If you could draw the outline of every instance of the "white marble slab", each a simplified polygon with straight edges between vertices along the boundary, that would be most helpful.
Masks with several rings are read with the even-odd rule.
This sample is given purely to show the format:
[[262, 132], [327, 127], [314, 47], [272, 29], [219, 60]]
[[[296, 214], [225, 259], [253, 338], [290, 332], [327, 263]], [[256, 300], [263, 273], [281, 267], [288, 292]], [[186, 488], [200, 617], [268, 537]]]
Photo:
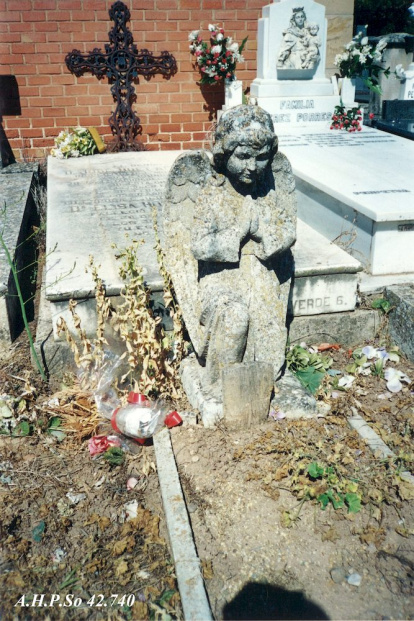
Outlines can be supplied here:
[[[153, 293], [162, 290], [162, 281], [153, 247], [155, 243], [152, 220], [152, 204], [159, 210], [162, 204], [167, 176], [173, 162], [181, 151], [167, 151], [101, 155], [65, 161], [48, 158], [48, 216], [46, 276], [46, 297], [51, 303], [52, 322], [55, 340], [59, 340], [56, 326], [60, 316], [65, 318], [71, 331], [75, 333], [68, 309], [68, 300], [72, 298], [79, 301], [77, 310], [88, 336], [92, 336], [96, 328], [96, 316], [93, 281], [85, 270], [91, 254], [100, 267], [99, 272], [104, 281], [108, 296], [118, 296], [122, 287], [115, 252], [111, 245], [114, 241], [121, 248], [126, 245], [125, 232], [132, 238], [143, 238], [146, 242], [139, 249], [138, 258], [144, 269], [144, 276]], [[357, 273], [361, 268], [359, 262], [299, 219], [297, 233], [298, 240], [293, 250], [295, 261], [295, 278], [290, 309], [295, 316], [354, 310], [356, 302]], [[163, 315], [162, 301], [155, 296], [154, 301], [158, 314]]]
[[114, 243], [121, 249], [128, 245], [132, 239], [144, 239], [145, 243], [138, 249], [138, 258], [144, 268], [144, 277], [154, 291], [162, 288], [162, 280], [159, 274], [156, 254], [153, 248], [155, 242], [152, 219], [152, 206], [161, 209], [166, 179], [169, 169], [181, 151], [163, 151], [98, 155], [68, 160], [48, 159], [48, 190], [46, 286], [46, 298], [55, 301], [66, 299], [91, 297], [94, 288], [91, 276], [84, 271], [89, 262], [89, 256], [93, 255], [95, 262], [101, 266], [100, 271], [104, 276], [107, 294], [118, 295], [122, 287], [122, 281], [118, 274], [119, 264], [115, 258], [115, 250], [110, 246]]
[[278, 128], [280, 150], [289, 157], [297, 180], [299, 215], [303, 220], [331, 240], [336, 239], [365, 264], [372, 274], [414, 273], [414, 177], [413, 172], [414, 142], [364, 126], [362, 132], [353, 134], [331, 130], [328, 126], [321, 130], [313, 130], [309, 128], [287, 130]]

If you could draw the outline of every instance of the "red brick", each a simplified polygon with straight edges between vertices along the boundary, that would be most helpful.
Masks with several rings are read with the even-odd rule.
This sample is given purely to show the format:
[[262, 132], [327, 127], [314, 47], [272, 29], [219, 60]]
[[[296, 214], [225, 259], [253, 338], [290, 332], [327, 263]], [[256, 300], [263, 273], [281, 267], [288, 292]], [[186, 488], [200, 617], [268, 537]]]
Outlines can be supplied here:
[[21, 41], [21, 37], [20, 33], [12, 33], [10, 34], [2, 33], [0, 39], [5, 43], [10, 43], [19, 42]]
[[55, 8], [57, 3], [53, 0], [34, 0], [32, 9], [36, 11], [41, 10], [51, 10]]
[[42, 129], [38, 128], [39, 129], [25, 129], [24, 132], [24, 136], [28, 138], [42, 138], [44, 135]]
[[177, 23], [173, 21], [169, 21], [167, 22], [162, 22], [156, 23], [156, 30], [159, 31], [176, 31], [177, 29]]
[[46, 96], [50, 96], [54, 97], [63, 95], [64, 91], [63, 86], [55, 85], [51, 86], [44, 86], [40, 88], [40, 93], [42, 97]]
[[190, 18], [190, 13], [187, 9], [187, 11], [183, 10], [172, 10], [168, 12], [168, 19], [171, 20], [177, 21], [184, 20], [189, 20]]
[[146, 10], [147, 9], [152, 9], [152, 11], [155, 7], [155, 3], [154, 0], [134, 0], [134, 9], [142, 9]]
[[51, 23], [47, 22], [41, 23], [39, 22], [36, 26], [36, 30], [40, 32], [53, 32], [58, 30], [58, 26], [57, 23], [49, 22]]
[[45, 11], [26, 11], [21, 13], [23, 20], [23, 22], [30, 22], [34, 23], [46, 21], [46, 15]]
[[184, 123], [190, 122], [192, 119], [192, 115], [190, 114], [171, 114], [171, 123], [175, 123], [179, 122]]
[[55, 10], [51, 11], [47, 11], [47, 20], [50, 21], [70, 21], [71, 17], [71, 15], [70, 11], [64, 11]]
[[26, 119], [22, 119], [21, 117], [17, 119], [9, 118], [7, 120], [7, 127], [12, 129], [13, 128], [18, 128], [16, 129], [25, 128], [29, 128], [30, 126], [30, 121]]
[[71, 22], [71, 21], [67, 23], [60, 23], [59, 28], [60, 32], [82, 32], [83, 30], [83, 24], [79, 22]]
[[20, 11], [6, 12], [8, 11], [4, 11], [0, 12], [0, 21], [5, 23], [16, 22], [21, 22], [21, 18]]
[[157, 0], [156, 3], [156, 8], [158, 9], [169, 10], [173, 10], [178, 8], [178, 4], [179, 4], [178, 0]]
[[[62, 71], [63, 67], [61, 66], [49, 64], [41, 64], [37, 65], [38, 74], [60, 74]], [[32, 66], [28, 66], [27, 69], [30, 67]]]
[[30, 77], [29, 82], [30, 85], [46, 85], [51, 83], [51, 77], [47, 76], [36, 76], [38, 75]]
[[21, 43], [27, 44], [30, 43], [34, 43], [37, 47], [37, 44], [46, 42], [46, 33], [32, 32], [29, 33], [23, 33], [21, 36]]
[[37, 52], [42, 53], [55, 54], [60, 53], [60, 45], [57, 43], [53, 43], [47, 42], [49, 43], [38, 43], [36, 47], [37, 51]]
[[67, 128], [75, 126], [78, 124], [78, 118], [74, 116], [68, 116], [64, 115], [64, 116], [55, 118], [54, 121], [56, 128]]
[[[9, 24], [8, 24], [10, 33], [11, 32], [26, 32], [31, 31], [34, 29], [34, 25], [31, 23], [11, 23]], [[0, 16], [0, 20], [1, 22], [1, 18]]]
[[48, 63], [49, 61], [49, 56], [46, 54], [26, 54], [26, 53], [22, 56], [24, 56], [24, 62], [28, 64], [36, 65], [39, 63]]
[[7, 64], [16, 65], [21, 65], [23, 61], [23, 54], [2, 54], [1, 57], [1, 63], [7, 65]]
[[77, 80], [75, 76], [74, 76], [68, 72], [67, 74], [61, 75], [53, 76], [53, 83], [55, 84], [72, 85], [77, 82], [75, 81]]
[[22, 86], [20, 87], [19, 88], [19, 95], [24, 97], [39, 96], [39, 87], [33, 86]]
[[66, 10], [64, 9], [73, 10], [71, 9], [80, 10], [82, 7], [82, 0], [60, 0], [59, 7], [60, 10]]

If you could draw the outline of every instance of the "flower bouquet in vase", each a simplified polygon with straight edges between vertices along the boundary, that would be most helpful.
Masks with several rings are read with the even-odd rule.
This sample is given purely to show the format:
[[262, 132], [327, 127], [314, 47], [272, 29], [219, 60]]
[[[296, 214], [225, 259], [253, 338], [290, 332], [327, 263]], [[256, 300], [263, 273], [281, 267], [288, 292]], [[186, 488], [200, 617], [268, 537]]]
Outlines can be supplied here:
[[244, 62], [242, 52], [244, 48], [248, 37], [244, 38], [240, 46], [237, 42], [233, 42], [232, 38], [225, 35], [224, 30], [217, 25], [209, 24], [208, 29], [210, 33], [210, 42], [209, 44], [202, 40], [198, 30], [193, 31], [189, 34], [190, 48], [191, 53], [195, 56], [197, 66], [201, 73], [201, 77], [200, 84], [216, 84], [222, 82], [225, 84], [225, 109], [233, 107], [242, 103], [242, 82], [236, 79], [235, 72], [237, 63]]

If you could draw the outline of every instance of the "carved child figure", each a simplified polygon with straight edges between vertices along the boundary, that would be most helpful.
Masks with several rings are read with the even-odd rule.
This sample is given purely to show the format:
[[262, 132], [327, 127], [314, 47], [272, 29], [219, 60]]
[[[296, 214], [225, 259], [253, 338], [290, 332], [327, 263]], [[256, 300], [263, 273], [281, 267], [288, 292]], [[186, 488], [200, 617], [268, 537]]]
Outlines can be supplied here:
[[321, 46], [321, 41], [318, 35], [319, 29], [319, 25], [315, 23], [310, 23], [307, 27], [310, 36], [307, 40], [307, 48], [305, 53], [302, 59], [302, 68], [307, 69], [311, 69], [316, 66], [320, 59], [320, 54], [319, 49]]

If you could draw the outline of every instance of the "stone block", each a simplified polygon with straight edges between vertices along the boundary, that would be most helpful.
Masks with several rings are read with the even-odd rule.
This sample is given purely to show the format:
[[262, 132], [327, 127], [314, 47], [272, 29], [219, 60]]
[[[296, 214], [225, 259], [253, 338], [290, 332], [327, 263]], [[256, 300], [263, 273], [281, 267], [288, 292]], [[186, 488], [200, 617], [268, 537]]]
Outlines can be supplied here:
[[406, 284], [387, 287], [386, 292], [386, 297], [394, 308], [389, 314], [389, 332], [392, 342], [397, 345], [408, 359], [414, 362], [414, 284]]
[[331, 9], [328, 18], [328, 28], [327, 43], [326, 62], [327, 72], [331, 75], [338, 73], [338, 69], [334, 64], [335, 56], [343, 52], [345, 44], [352, 40], [353, 34], [353, 12], [351, 12], [347, 15], [334, 15]]
[[270, 399], [273, 388], [273, 367], [270, 363], [253, 362], [230, 365], [222, 370], [223, 400], [223, 418], [226, 425], [231, 429], [243, 429], [259, 425], [267, 419], [269, 412]]
[[294, 344], [304, 341], [310, 344], [315, 344], [325, 342], [338, 343], [346, 347], [351, 347], [363, 344], [365, 341], [369, 341], [373, 339], [377, 333], [380, 325], [380, 315], [378, 311], [372, 310], [356, 310], [352, 312], [337, 313], [317, 315], [309, 317], [298, 317], [290, 318], [289, 329], [289, 343]]
[[[1, 198], [0, 213], [0, 229], [2, 237], [19, 275], [19, 284], [23, 298], [26, 303], [26, 313], [30, 322], [34, 315], [34, 308], [32, 298], [34, 294], [34, 276], [36, 265], [36, 243], [32, 236], [33, 226], [38, 225], [38, 217], [32, 193], [37, 182], [38, 164], [20, 164], [16, 163], [0, 170], [0, 194]], [[15, 282], [4, 250], [0, 245], [0, 340], [7, 342], [13, 341], [23, 329], [24, 325]]]

